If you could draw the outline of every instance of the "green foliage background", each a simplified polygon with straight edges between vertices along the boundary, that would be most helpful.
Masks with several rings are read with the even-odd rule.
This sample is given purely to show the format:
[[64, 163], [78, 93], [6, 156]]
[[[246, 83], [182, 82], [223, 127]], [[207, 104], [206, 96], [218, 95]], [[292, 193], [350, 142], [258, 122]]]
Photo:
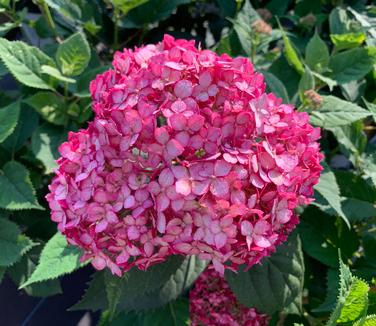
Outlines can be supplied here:
[[[58, 156], [57, 147], [67, 138], [67, 133], [85, 126], [92, 116], [88, 85], [95, 75], [107, 69], [115, 50], [159, 41], [166, 32], [178, 37], [193, 38], [204, 48], [210, 48], [219, 53], [249, 57], [257, 70], [264, 72], [268, 90], [311, 115], [311, 123], [322, 128], [321, 146], [325, 155], [324, 170], [315, 192], [316, 201], [311, 205], [300, 209], [301, 222], [286, 244], [282, 245], [275, 254], [250, 270], [225, 275], [240, 303], [269, 314], [273, 325], [376, 325], [376, 153], [376, 7], [374, 1], [356, 0], [264, 0], [71, 0], [0, 0], [0, 281], [6, 274], [28, 295], [43, 297], [61, 293], [59, 277], [82, 267], [79, 249], [68, 246], [51, 221], [44, 197]], [[195, 258], [173, 257], [165, 263], [153, 267], [147, 272], [132, 270], [122, 278], [113, 277], [107, 271], [94, 273], [83, 299], [70, 309], [102, 310], [101, 325], [186, 325], [189, 321], [187, 293], [197, 277], [207, 265]]]

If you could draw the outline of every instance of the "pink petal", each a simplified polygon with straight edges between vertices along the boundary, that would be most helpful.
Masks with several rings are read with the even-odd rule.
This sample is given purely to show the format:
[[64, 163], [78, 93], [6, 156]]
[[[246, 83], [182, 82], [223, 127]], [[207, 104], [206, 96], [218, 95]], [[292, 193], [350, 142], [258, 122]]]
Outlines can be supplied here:
[[172, 172], [169, 168], [164, 168], [166, 169], [162, 170], [158, 178], [158, 181], [161, 186], [165, 188], [166, 187], [171, 186], [174, 182], [174, 176]]
[[177, 113], [179, 113], [184, 112], [187, 108], [187, 106], [184, 101], [183, 101], [179, 99], [178, 100], [172, 103], [171, 106], [171, 110]]
[[167, 209], [170, 203], [170, 199], [163, 193], [162, 193], [157, 196], [157, 209], [160, 213], [161, 212]]
[[124, 203], [124, 207], [125, 209], [132, 208], [135, 204], [136, 202], [134, 196], [129, 196], [125, 199]]
[[95, 228], [95, 232], [98, 233], [102, 232], [103, 231], [107, 228], [108, 224], [108, 221], [104, 219], [101, 221], [97, 224], [96, 224]]
[[213, 180], [210, 186], [210, 190], [213, 195], [222, 198], [228, 196], [229, 192], [229, 187], [228, 182], [224, 179], [216, 179], [214, 180]]
[[176, 192], [181, 194], [185, 196], [188, 196], [191, 192], [192, 188], [191, 187], [191, 181], [190, 183], [189, 179], [183, 178], [185, 179], [181, 179], [176, 182], [176, 187], [175, 185]]
[[241, 234], [245, 236], [247, 235], [251, 235], [251, 234], [253, 231], [253, 225], [248, 221], [245, 220], [241, 222]]
[[175, 84], [174, 91], [175, 95], [180, 98], [185, 98], [191, 96], [193, 88], [192, 87], [192, 83], [188, 80], [180, 80]]
[[180, 114], [173, 114], [169, 119], [170, 124], [173, 129], [179, 131], [184, 130], [186, 126], [187, 122], [187, 120], [184, 115]]
[[263, 248], [267, 248], [271, 246], [271, 242], [270, 244], [269, 240], [262, 236], [256, 235], [254, 237], [254, 243], [259, 247]]
[[266, 232], [270, 229], [270, 224], [267, 222], [263, 220], [259, 221], [257, 221], [254, 227], [254, 231], [255, 233], [261, 235], [259, 234], [264, 234]]
[[223, 276], [224, 274], [225, 269], [223, 264], [217, 260], [215, 257], [212, 261], [213, 266], [214, 268], [219, 274]]
[[117, 256], [116, 261], [117, 264], [124, 264], [124, 263], [128, 262], [128, 261], [130, 257], [130, 256], [127, 251], [123, 250], [121, 254]]
[[196, 114], [193, 115], [193, 116], [188, 119], [188, 126], [191, 130], [196, 132], [200, 130], [203, 126], [205, 121], [205, 119], [203, 116]]
[[174, 158], [180, 155], [184, 152], [184, 148], [177, 140], [173, 139], [172, 139], [166, 144], [166, 148], [168, 155], [172, 158]]
[[283, 175], [279, 172], [276, 170], [271, 170], [270, 172], [269, 170], [268, 176], [272, 182], [278, 186], [282, 185], [284, 181]]
[[286, 172], [291, 172], [298, 164], [298, 157], [294, 155], [286, 154], [282, 154], [277, 156], [276, 157], [276, 162], [277, 166], [284, 170]]
[[159, 213], [157, 219], [157, 229], [160, 233], [164, 234], [166, 230], [166, 218], [164, 214], [163, 213]]
[[101, 257], [97, 256], [91, 261], [93, 262], [91, 262], [94, 268], [98, 270], [103, 270], [106, 266], [107, 265], [105, 259]]
[[221, 233], [216, 234], [214, 239], [217, 249], [219, 249], [226, 245], [227, 239], [227, 235], [225, 233], [221, 232]]
[[129, 240], [135, 240], [139, 238], [140, 237], [140, 233], [137, 227], [134, 226], [130, 226], [128, 229], [127, 233]]
[[288, 209], [282, 209], [277, 211], [277, 218], [278, 222], [283, 224], [288, 222], [290, 219], [292, 215], [292, 212]]
[[228, 175], [232, 167], [232, 165], [224, 160], [217, 160], [214, 166], [214, 174], [219, 177], [222, 177]]

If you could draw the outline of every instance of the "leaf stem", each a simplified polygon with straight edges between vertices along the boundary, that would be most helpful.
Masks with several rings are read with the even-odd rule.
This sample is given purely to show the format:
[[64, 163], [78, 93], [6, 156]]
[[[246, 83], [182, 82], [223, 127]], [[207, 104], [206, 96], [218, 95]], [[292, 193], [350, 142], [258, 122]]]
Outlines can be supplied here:
[[56, 26], [53, 20], [51, 13], [47, 4], [45, 1], [46, 0], [39, 0], [39, 3], [40, 9], [46, 20], [48, 24], [52, 30], [54, 34], [55, 38], [58, 38], [58, 34], [56, 28]]
[[117, 50], [119, 46], [119, 27], [118, 25], [120, 16], [119, 13], [119, 9], [116, 7], [114, 7], [114, 42], [113, 40], [114, 46], [114, 50]]

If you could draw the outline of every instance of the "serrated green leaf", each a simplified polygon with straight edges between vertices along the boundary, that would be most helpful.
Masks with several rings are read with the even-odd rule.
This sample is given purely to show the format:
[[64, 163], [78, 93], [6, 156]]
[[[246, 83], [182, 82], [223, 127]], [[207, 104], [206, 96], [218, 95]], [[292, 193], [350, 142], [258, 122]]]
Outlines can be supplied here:
[[41, 68], [43, 74], [46, 74], [55, 78], [60, 81], [68, 83], [76, 83], [76, 80], [67, 77], [61, 74], [59, 70], [57, 68], [46, 65], [42, 65]]
[[57, 232], [47, 243], [43, 249], [40, 258], [39, 263], [35, 270], [27, 281], [22, 284], [20, 288], [23, 288], [34, 283], [57, 278], [61, 276], [72, 272], [85, 265], [85, 263], [81, 263], [80, 259], [82, 252], [78, 247], [68, 245], [64, 236]]
[[357, 321], [354, 325], [355, 326], [375, 326], [376, 324], [376, 315], [370, 315], [368, 316], [367, 316], [362, 320]]
[[316, 30], [313, 36], [308, 43], [306, 48], [305, 55], [305, 61], [308, 66], [312, 69], [316, 71], [320, 71], [324, 69], [328, 66], [329, 60], [329, 51], [327, 46], [325, 42], [321, 39]]
[[67, 124], [69, 118], [67, 113], [67, 109], [64, 105], [63, 99], [54, 93], [51, 92], [41, 91], [23, 101], [32, 107], [47, 121], [53, 124], [63, 126]]
[[22, 256], [35, 245], [29, 238], [24, 235], [20, 234], [20, 230], [16, 224], [4, 218], [0, 218], [0, 267], [6, 267], [10, 266], [18, 261]]
[[67, 135], [66, 131], [62, 128], [53, 126], [49, 124], [44, 124], [39, 126], [37, 130], [33, 133], [32, 138], [31, 148], [36, 157], [42, 162], [46, 169], [46, 173], [51, 173], [57, 166], [56, 160], [59, 156], [58, 148], [66, 139]]
[[160, 307], [171, 301], [175, 300], [192, 285], [199, 275], [203, 272], [207, 265], [207, 263], [194, 256], [189, 256], [184, 259], [178, 269], [173, 273], [171, 275], [167, 281], [162, 284], [162, 286], [154, 290], [145, 291], [142, 295], [141, 293], [133, 298], [127, 295], [126, 286], [123, 291], [121, 299], [119, 303], [119, 309], [128, 310], [136, 310], [134, 311], [152, 309]]
[[344, 306], [346, 298], [350, 290], [352, 282], [352, 275], [348, 266], [347, 266], [343, 263], [342, 259], [339, 259], [339, 264], [340, 264], [339, 268], [340, 272], [340, 279], [336, 305], [334, 310], [332, 312], [330, 318], [326, 324], [326, 326], [337, 326], [336, 322], [337, 320], [340, 316], [342, 307]]
[[15, 78], [21, 83], [27, 86], [36, 88], [47, 89], [51, 89], [48, 76], [43, 75], [41, 67], [43, 65], [55, 66], [54, 61], [37, 48], [20, 41], [9, 41], [0, 37], [0, 58]]
[[355, 121], [363, 119], [371, 115], [370, 112], [357, 105], [347, 101], [342, 100], [334, 96], [328, 95], [330, 96], [322, 96], [323, 101], [322, 106], [310, 112], [310, 122], [315, 125], [321, 127], [325, 128], [329, 128], [341, 126], [348, 125]]
[[[121, 297], [118, 306], [118, 310], [135, 311], [158, 308], [175, 299], [192, 285], [196, 279], [206, 267], [207, 263], [194, 256], [183, 258], [178, 256], [174, 256], [169, 258], [167, 262], [152, 266], [154, 269], [149, 275], [149, 270], [143, 272], [136, 269], [131, 270], [123, 281]], [[88, 289], [81, 301], [72, 307], [71, 310], [92, 309], [90, 310], [108, 309], [108, 302], [106, 297], [104, 273], [98, 273], [90, 284]], [[166, 266], [162, 265], [169, 264]]]
[[10, 153], [13, 154], [22, 148], [22, 147], [34, 131], [38, 126], [39, 121], [39, 117], [38, 113], [31, 109], [21, 102], [21, 108], [19, 116], [18, 122], [13, 132], [4, 141], [0, 146]]
[[7, 270], [7, 268], [5, 267], [0, 267], [0, 285], [5, 275], [5, 273]]
[[35, 196], [35, 191], [31, 182], [30, 179], [28, 170], [21, 164], [15, 161], [7, 162], [0, 171], [0, 189], [6, 189], [6, 191], [0, 191], [0, 208], [11, 209], [9, 210], [26, 209], [45, 209], [39, 205]]
[[44, 0], [48, 5], [50, 7], [53, 9], [69, 21], [72, 22], [76, 21], [80, 21], [82, 14], [81, 10], [78, 4], [73, 1], [69, 0]]
[[267, 90], [274, 93], [277, 97], [282, 98], [282, 99], [284, 103], [288, 103], [290, 102], [288, 94], [286, 89], [284, 85], [276, 76], [271, 73], [266, 71], [261, 71], [264, 76], [267, 87]]
[[369, 102], [363, 98], [363, 102], [365, 103], [367, 109], [371, 112], [372, 116], [374, 122], [376, 123], [376, 104]]
[[350, 228], [350, 224], [342, 209], [341, 204], [340, 190], [338, 185], [334, 174], [326, 164], [323, 164], [324, 168], [321, 174], [319, 183], [313, 188], [317, 191], [328, 203], [346, 223]]
[[[7, 272], [15, 284], [19, 286], [26, 281], [27, 278], [29, 278], [35, 269], [38, 261], [41, 250], [41, 246], [35, 247], [21, 258], [21, 260], [9, 268]], [[55, 279], [53, 280], [49, 280], [42, 282], [33, 284], [24, 288], [26, 293], [31, 296], [42, 297], [46, 297], [62, 293], [62, 291], [59, 280]]]
[[363, 158], [363, 171], [366, 177], [370, 178], [370, 179], [375, 187], [376, 187], [376, 153], [371, 154], [373, 155], [368, 155], [367, 157]]
[[346, 298], [344, 305], [341, 310], [340, 316], [337, 320], [337, 323], [354, 322], [360, 318], [364, 317], [367, 311], [368, 303], [368, 295], [369, 287], [367, 283], [353, 276], [352, 284], [349, 292]]
[[330, 59], [329, 67], [332, 71], [332, 78], [336, 80], [340, 84], [344, 84], [352, 81], [361, 79], [371, 70], [373, 66], [371, 57], [369, 55], [367, 50], [363, 48], [354, 48], [356, 49], [347, 50], [337, 54], [333, 55]]
[[364, 32], [359, 32], [355, 33], [335, 34], [330, 34], [330, 38], [334, 45], [337, 49], [338, 50], [348, 49], [360, 46], [365, 40], [366, 36]]
[[59, 46], [56, 55], [56, 59], [64, 75], [70, 76], [74, 76], [79, 75], [85, 70], [90, 60], [91, 55], [90, 48], [85, 36], [82, 32], [77, 32], [62, 42]]
[[0, 109], [0, 143], [4, 141], [9, 135], [11, 135], [14, 130], [16, 126], [18, 121], [20, 108], [20, 104], [18, 100], [5, 107]]
[[249, 271], [240, 271], [236, 274], [230, 271], [226, 272], [226, 279], [239, 302], [249, 307], [256, 307], [258, 311], [270, 314], [281, 310], [281, 307], [285, 307], [289, 305], [293, 302], [301, 309], [301, 305], [303, 286], [304, 271], [303, 254], [301, 250], [301, 246], [300, 239], [295, 235], [291, 235], [288, 242], [278, 247], [276, 252], [269, 257], [263, 259], [260, 265], [253, 266]]
[[124, 280], [127, 276], [126, 274], [121, 277], [114, 277], [109, 271], [105, 271], [104, 276], [105, 282], [105, 286], [107, 297], [108, 304], [109, 320], [112, 320], [115, 315], [117, 308], [118, 305], [120, 301], [122, 292], [122, 287]]

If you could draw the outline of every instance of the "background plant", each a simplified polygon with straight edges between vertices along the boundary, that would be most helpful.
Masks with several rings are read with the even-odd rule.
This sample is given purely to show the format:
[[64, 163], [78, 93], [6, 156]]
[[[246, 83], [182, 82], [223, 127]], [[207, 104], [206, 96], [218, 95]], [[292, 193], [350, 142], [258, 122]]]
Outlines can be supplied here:
[[[259, 1], [140, 0], [126, 1], [45, 0], [27, 1], [0, 0], [0, 74], [1, 78], [0, 119], [0, 279], [6, 274], [24, 291], [33, 296], [50, 296], [61, 292], [59, 277], [80, 268], [78, 249], [68, 246], [51, 221], [44, 197], [58, 156], [57, 147], [66, 139], [68, 131], [85, 127], [92, 116], [88, 86], [96, 74], [108, 69], [113, 54], [117, 49], [158, 42], [166, 31], [177, 37], [194, 38], [205, 48], [212, 48], [218, 53], [250, 57], [257, 70], [263, 72], [269, 90], [311, 115], [311, 123], [323, 128], [322, 149], [325, 155], [324, 171], [316, 191], [316, 202], [300, 211], [301, 222], [289, 241], [261, 265], [238, 274], [228, 273], [226, 278], [240, 302], [272, 316], [271, 324], [337, 325], [373, 325], [375, 309], [376, 228], [376, 153], [375, 142], [376, 102], [375, 98], [376, 62], [376, 9], [370, 1], [295, 1], [281, 0]], [[163, 264], [152, 267], [147, 273], [133, 270], [120, 279], [105, 272], [96, 272], [82, 299], [72, 309], [102, 310], [102, 325], [115, 325], [127, 322], [134, 325], [183, 324], [189, 319], [187, 291], [206, 265], [196, 259], [175, 257]]]

